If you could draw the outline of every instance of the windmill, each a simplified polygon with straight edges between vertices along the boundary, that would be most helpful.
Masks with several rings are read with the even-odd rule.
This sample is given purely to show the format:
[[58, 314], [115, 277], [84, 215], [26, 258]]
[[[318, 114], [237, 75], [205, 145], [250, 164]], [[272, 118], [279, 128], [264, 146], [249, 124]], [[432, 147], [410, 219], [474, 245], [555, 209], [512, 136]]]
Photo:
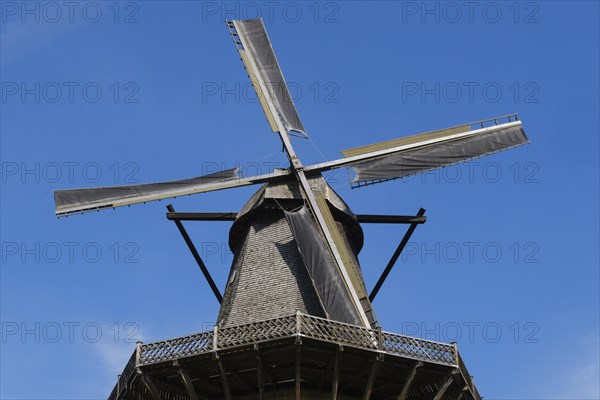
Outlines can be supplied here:
[[[509, 115], [401, 138], [343, 151], [340, 159], [304, 166], [292, 146], [292, 136], [308, 137], [294, 105], [263, 23], [261, 19], [226, 21], [229, 31], [257, 94], [271, 130], [279, 136], [290, 166], [259, 176], [241, 177], [235, 169], [178, 181], [100, 188], [59, 190], [55, 192], [56, 215], [64, 216], [249, 185], [263, 184], [239, 213], [177, 213], [171, 205], [167, 217], [174, 220], [221, 305], [215, 330], [159, 342], [138, 345], [111, 394], [110, 399], [217, 399], [292, 398], [435, 399], [481, 399], [454, 344], [445, 344], [384, 332], [378, 324], [371, 303], [416, 225], [425, 221], [423, 208], [415, 217], [354, 215], [346, 204], [327, 184], [321, 173], [346, 166], [356, 171], [351, 187], [360, 187], [395, 179], [458, 163], [529, 143], [517, 115]], [[234, 220], [229, 242], [235, 256], [224, 296], [220, 293], [182, 224], [183, 220]], [[410, 227], [373, 291], [368, 295], [356, 256], [362, 247], [362, 222], [409, 223]]]

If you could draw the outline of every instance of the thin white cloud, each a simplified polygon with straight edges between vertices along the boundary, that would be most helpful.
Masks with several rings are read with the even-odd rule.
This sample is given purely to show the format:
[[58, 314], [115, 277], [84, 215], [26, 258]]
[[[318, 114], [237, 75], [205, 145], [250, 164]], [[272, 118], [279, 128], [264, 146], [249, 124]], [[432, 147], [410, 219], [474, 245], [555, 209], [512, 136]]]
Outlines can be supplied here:
[[581, 337], [576, 340], [578, 353], [580, 353], [580, 365], [572, 368], [568, 371], [566, 381], [568, 386], [565, 390], [563, 398], [592, 399], [600, 399], [600, 361], [599, 357], [600, 351], [600, 331], [594, 331], [587, 335]]
[[114, 377], [115, 377], [122, 371], [135, 349], [135, 344], [129, 343], [117, 343], [110, 341], [99, 341], [92, 346], [99, 359], [99, 363], [105, 373]]

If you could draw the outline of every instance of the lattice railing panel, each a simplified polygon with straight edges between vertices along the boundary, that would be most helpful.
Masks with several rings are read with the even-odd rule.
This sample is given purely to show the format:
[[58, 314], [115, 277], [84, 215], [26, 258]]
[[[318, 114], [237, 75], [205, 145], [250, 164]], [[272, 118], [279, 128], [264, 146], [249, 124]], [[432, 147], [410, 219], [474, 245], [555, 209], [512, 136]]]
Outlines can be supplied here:
[[116, 384], [110, 394], [108, 398], [108, 400], [117, 400], [118, 392], [118, 384]]
[[121, 375], [118, 383], [120, 388], [124, 388], [132, 375], [135, 373], [136, 363], [136, 359], [137, 351], [134, 351], [128, 362], [125, 367]]
[[358, 326], [350, 325], [322, 318], [301, 314], [299, 314], [300, 322], [300, 333], [308, 337], [360, 348], [372, 350], [377, 350], [378, 348], [376, 331]]
[[119, 376], [116, 384], [109, 396], [109, 400], [116, 400], [121, 391], [125, 389], [131, 377], [135, 372], [136, 364], [136, 360], [137, 350], [133, 352], [133, 353], [127, 363], [123, 371]]
[[453, 345], [430, 341], [391, 333], [387, 332], [383, 332], [383, 350], [387, 352], [418, 359], [423, 361], [434, 362], [449, 365], [456, 365], [456, 350]]
[[144, 365], [176, 359], [182, 357], [189, 356], [211, 351], [213, 344], [213, 331], [209, 331], [201, 333], [154, 343], [144, 344], [140, 346], [140, 365]]
[[222, 328], [218, 330], [217, 338], [218, 348], [227, 348], [269, 340], [293, 336], [296, 332], [296, 315], [279, 318], [227, 328]]
[[[399, 335], [387, 332], [381, 332], [381, 344], [378, 331], [303, 314], [299, 314], [280, 318], [216, 330], [217, 334], [217, 348], [225, 349], [237, 346], [293, 336], [297, 333], [312, 338], [369, 350], [380, 350], [401, 356], [405, 356], [425, 361], [451, 365], [457, 365], [455, 347], [452, 345]], [[141, 345], [140, 365], [150, 364], [207, 352], [214, 350], [213, 345], [213, 330], [193, 335], [172, 339], [165, 341]]]

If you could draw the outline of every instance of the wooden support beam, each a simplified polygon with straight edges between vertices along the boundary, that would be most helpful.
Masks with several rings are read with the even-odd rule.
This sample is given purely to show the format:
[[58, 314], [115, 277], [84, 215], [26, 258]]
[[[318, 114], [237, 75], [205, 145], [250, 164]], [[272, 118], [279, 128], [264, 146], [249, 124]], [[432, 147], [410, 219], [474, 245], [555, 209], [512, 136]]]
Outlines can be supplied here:
[[150, 376], [140, 371], [139, 373], [140, 373], [142, 381], [146, 387], [152, 398], [152, 400], [162, 400], [162, 399], [153, 381], [150, 377]]
[[454, 374], [451, 374], [446, 380], [444, 384], [440, 388], [436, 394], [433, 400], [441, 400], [441, 399], [454, 380]]
[[378, 354], [373, 362], [367, 383], [363, 396], [363, 400], [370, 400], [375, 381], [377, 374], [379, 370], [379, 367], [384, 358], [383, 354]]
[[332, 382], [331, 392], [332, 400], [337, 400], [338, 390], [339, 384], [340, 368], [341, 356], [344, 349], [342, 345], [339, 345], [336, 351], [334, 363]]
[[332, 377], [335, 359], [335, 353], [328, 362], [324, 370], [317, 386], [317, 392], [320, 393], [323, 391], [323, 388], [328, 379]]
[[[266, 376], [267, 380], [272, 387], [274, 391], [277, 391], [277, 384], [275, 380], [270, 372], [269, 368], [269, 364], [268, 360], [263, 352], [258, 351], [257, 356], [260, 360], [261, 365], [263, 366], [263, 370], [262, 371], [265, 376]], [[259, 346], [255, 344], [255, 350], [259, 350]]]
[[239, 370], [236, 369], [224, 362], [223, 361], [224, 366], [230, 375], [237, 379], [238, 381], [242, 383], [243, 387], [244, 385], [249, 392], [250, 393], [255, 393], [256, 391], [255, 386], [249, 383], [240, 375]]
[[178, 365], [178, 372], [182, 380], [190, 398], [190, 400], [198, 400], [198, 396], [191, 380], [188, 373], [185, 369]]
[[372, 364], [368, 361], [361, 364], [356, 370], [352, 377], [349, 378], [345, 384], [339, 391], [340, 394], [347, 392], [350, 388], [356, 385], [363, 377], [369, 369]]
[[466, 386], [461, 389], [462, 390], [457, 391], [453, 399], [454, 400], [460, 400], [464, 399], [464, 392], [469, 390], [468, 386]]
[[214, 352], [214, 358], [217, 362], [219, 370], [222, 385], [222, 389], [226, 400], [231, 400], [232, 398], [225, 368], [221, 359], [218, 353], [219, 352]]
[[[297, 340], [296, 344], [295, 359], [295, 400], [301, 400], [301, 341]], [[296, 338], [299, 339], [301, 338]]]
[[398, 400], [406, 400], [408, 394], [418, 370], [423, 364], [420, 360], [419, 362], [414, 363], [413, 367], [412, 368], [408, 374], [406, 379], [402, 390], [400, 396], [399, 394]]
[[256, 357], [257, 382], [259, 391], [259, 400], [263, 400], [264, 398], [264, 386], [263, 369], [262, 360], [260, 354], [260, 349], [258, 344], [254, 344], [254, 349]]
[[196, 375], [194, 378], [195, 381], [197, 381], [195, 387], [198, 387], [200, 383], [200, 392], [205, 391], [211, 391], [209, 390], [216, 391], [221, 390], [222, 387], [220, 383], [211, 382], [209, 377], [205, 377], [200, 375]]
[[321, 378], [317, 386], [317, 392], [319, 393], [323, 392], [323, 388], [328, 381], [332, 383], [335, 364], [338, 351], [341, 347], [343, 349], [343, 345], [337, 345], [339, 346], [335, 353], [331, 357], [327, 363], [325, 371], [321, 373]]

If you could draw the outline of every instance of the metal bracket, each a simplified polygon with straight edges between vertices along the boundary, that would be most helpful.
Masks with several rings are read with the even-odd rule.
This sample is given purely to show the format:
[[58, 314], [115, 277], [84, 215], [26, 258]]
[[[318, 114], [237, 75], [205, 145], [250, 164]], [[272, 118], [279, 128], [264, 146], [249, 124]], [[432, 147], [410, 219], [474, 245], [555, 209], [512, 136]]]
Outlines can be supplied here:
[[[201, 270], [210, 287], [218, 301], [220, 304], [222, 302], [223, 298], [220, 292], [208, 270], [196, 248], [184, 227], [180, 220], [176, 219], [173, 219], [182, 236], [194, 258]], [[173, 206], [169, 204], [167, 207], [170, 215], [176, 212]]]
[[369, 296], [369, 300], [372, 302], [389, 274], [414, 231], [419, 223], [424, 223], [422, 222], [418, 222], [420, 218], [424, 217], [425, 209], [421, 208], [420, 209], [415, 218], [415, 222], [412, 222], [393, 255], [382, 273], [380, 277]]
[[167, 219], [175, 221], [234, 221], [237, 217], [238, 213], [229, 212], [213, 213], [186, 212], [185, 212], [167, 212]]
[[[213, 212], [209, 213], [199, 212], [167, 212], [167, 219], [175, 221], [235, 221], [237, 217], [238, 213], [234, 212]], [[356, 219], [360, 223], [389, 224], [411, 224], [413, 223], [422, 224], [426, 222], [426, 216], [385, 215], [363, 214], [355, 214]]]

